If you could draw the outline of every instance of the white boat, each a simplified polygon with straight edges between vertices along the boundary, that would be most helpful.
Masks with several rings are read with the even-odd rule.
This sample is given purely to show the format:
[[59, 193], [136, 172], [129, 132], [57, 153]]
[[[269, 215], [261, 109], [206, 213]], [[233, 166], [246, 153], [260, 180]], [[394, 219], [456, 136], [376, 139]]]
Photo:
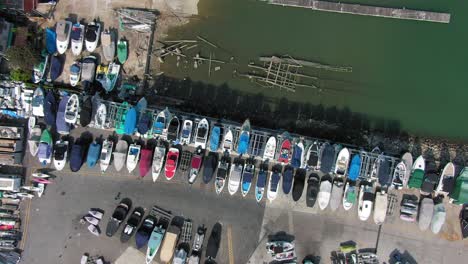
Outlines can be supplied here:
[[351, 209], [356, 202], [357, 195], [358, 189], [356, 188], [356, 184], [357, 183], [348, 181], [346, 184], [344, 193], [343, 198], [343, 208], [347, 211]]
[[43, 194], [45, 190], [45, 184], [43, 183], [37, 183], [37, 185], [38, 191], [37, 189], [36, 193], [39, 198], [42, 197]]
[[82, 68], [81, 62], [74, 62], [70, 67], [70, 85], [74, 87], [77, 85], [80, 80]]
[[69, 98], [66, 106], [65, 117], [65, 122], [66, 122], [70, 124], [75, 124], [77, 121], [77, 119], [79, 111], [79, 99], [77, 95], [76, 94], [72, 94]]
[[101, 41], [104, 58], [107, 62], [112, 62], [115, 56], [116, 44], [115, 36], [113, 32], [109, 30], [104, 30], [101, 34]]
[[359, 218], [361, 221], [365, 221], [370, 217], [372, 210], [374, 198], [373, 188], [372, 185], [370, 185], [362, 184], [360, 188], [359, 199], [358, 210], [358, 214]]
[[152, 178], [154, 183], [158, 178], [161, 172], [163, 167], [164, 161], [166, 154], [166, 148], [162, 146], [156, 146], [154, 152], [153, 160], [152, 165]]
[[35, 89], [32, 100], [32, 111], [34, 116], [39, 117], [44, 117], [44, 101], [45, 95], [43, 89], [40, 87], [39, 87]]
[[128, 152], [126, 164], [129, 174], [130, 173], [135, 169], [138, 163], [140, 155], [141, 150], [141, 146], [137, 144], [131, 144], [128, 150]]
[[234, 195], [237, 192], [239, 188], [244, 167], [244, 162], [241, 160], [236, 160], [232, 166], [231, 165], [230, 175], [228, 181], [228, 190], [230, 195]]
[[401, 189], [405, 180], [407, 169], [405, 164], [404, 161], [400, 161], [395, 167], [392, 179], [392, 188], [399, 189]]
[[115, 151], [113, 152], [114, 160], [114, 164], [116, 171], [120, 171], [124, 166], [126, 162], [127, 152], [128, 148], [128, 144], [127, 142], [123, 140], [119, 140], [116, 145]]
[[413, 171], [418, 169], [424, 171], [425, 171], [425, 161], [422, 155], [418, 157], [413, 164], [412, 171], [413, 169]]
[[85, 33], [85, 42], [86, 50], [89, 52], [93, 52], [96, 48], [98, 44], [101, 31], [101, 25], [95, 21], [92, 21], [87, 25]]
[[190, 144], [191, 136], [193, 128], [193, 121], [189, 120], [184, 120], [182, 130], [180, 137], [181, 144]]
[[37, 178], [46, 179], [51, 177], [50, 175], [42, 173], [33, 173], [31, 174], [33, 178]]
[[203, 147], [202, 148], [202, 149], [206, 149], [206, 145], [209, 133], [209, 124], [207, 119], [205, 118], [198, 123], [196, 130], [195, 137], [195, 148], [197, 148], [199, 146]]
[[78, 56], [81, 54], [83, 46], [85, 29], [85, 26], [79, 23], [77, 23], [72, 26], [71, 35], [71, 46], [72, 54], [76, 56]]
[[335, 211], [339, 208], [342, 203], [344, 190], [344, 183], [342, 178], [338, 177], [336, 177], [333, 182], [333, 184], [330, 199], [330, 207], [331, 211]]
[[31, 132], [36, 125], [36, 117], [32, 116], [31, 115], [28, 119], [28, 132], [31, 133]]
[[282, 170], [281, 166], [273, 166], [272, 171], [268, 174], [270, 174], [268, 188], [267, 193], [267, 197], [270, 202], [271, 202], [276, 199], [278, 191], [280, 188], [281, 170]]
[[330, 201], [332, 186], [331, 179], [330, 179], [327, 177], [326, 179], [322, 180], [317, 198], [319, 204], [319, 208], [322, 210], [324, 210], [328, 205]]
[[57, 143], [56, 144], [54, 150], [54, 154], [53, 161], [55, 168], [59, 171], [60, 171], [64, 168], [67, 161], [67, 156], [69, 145], [69, 141], [60, 140], [55, 142]]
[[42, 134], [42, 130], [41, 130], [40, 126], [36, 125], [29, 134], [28, 144], [29, 150], [32, 156], [36, 156], [37, 155], [40, 141], [40, 138]]
[[226, 181], [229, 176], [230, 169], [231, 163], [231, 159], [229, 155], [229, 153], [225, 152], [220, 160], [218, 164], [218, 168], [216, 174], [215, 185], [215, 189], [217, 194], [220, 194], [224, 188]]
[[101, 172], [105, 172], [110, 164], [112, 155], [113, 147], [113, 141], [111, 140], [106, 139], [103, 143], [100, 156], [100, 166]]
[[455, 168], [454, 163], [450, 162], [445, 165], [440, 177], [439, 183], [436, 189], [436, 193], [438, 193], [446, 195], [451, 191], [451, 186], [455, 185], [454, 184], [455, 178]]
[[46, 74], [47, 69], [48, 69], [49, 58], [48, 54], [47, 57], [46, 55], [43, 61], [42, 61], [38, 64], [33, 66], [33, 74], [32, 79], [33, 83], [40, 83], [44, 78]]
[[387, 211], [388, 201], [387, 193], [383, 190], [381, 191], [376, 193], [374, 209], [374, 216], [373, 214], [374, 221], [377, 225], [381, 225], [384, 223], [386, 216]]
[[339, 153], [336, 160], [334, 172], [337, 177], [345, 177], [348, 169], [350, 158], [350, 153], [348, 149], [347, 148], [343, 148]]
[[266, 144], [263, 156], [263, 160], [274, 160], [276, 151], [276, 147], [277, 143], [276, 138], [273, 136], [271, 136], [268, 140]]
[[72, 27], [72, 23], [69, 21], [61, 20], [57, 22], [56, 27], [56, 42], [57, 50], [59, 54], [64, 54], [67, 50], [70, 39], [70, 35]]
[[224, 137], [223, 142], [223, 151], [228, 151], [228, 153], [232, 153], [231, 152], [233, 148], [233, 144], [232, 146], [233, 140], [233, 136], [232, 132], [230, 128], [229, 127]]
[[403, 188], [407, 188], [407, 184], [411, 174], [411, 169], [413, 165], [413, 158], [411, 154], [412, 153], [406, 152], [402, 157], [402, 161], [404, 162], [406, 169], [405, 176], [403, 182]]
[[26, 190], [28, 191], [35, 192], [39, 191], [39, 188], [35, 186], [21, 186], [20, 189]]
[[101, 103], [100, 103], [99, 107], [98, 107], [95, 115], [94, 126], [96, 128], [104, 128], [105, 124], [106, 117], [107, 113], [107, 109], [105, 104]]

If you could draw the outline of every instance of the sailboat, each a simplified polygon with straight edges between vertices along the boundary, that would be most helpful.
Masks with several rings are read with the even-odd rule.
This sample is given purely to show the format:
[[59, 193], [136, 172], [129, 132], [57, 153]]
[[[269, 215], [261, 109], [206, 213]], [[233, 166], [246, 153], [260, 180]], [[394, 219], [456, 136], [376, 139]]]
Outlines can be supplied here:
[[106, 139], [103, 143], [101, 152], [100, 157], [100, 166], [101, 172], [105, 172], [110, 164], [111, 158], [112, 157], [113, 145], [114, 142], [112, 140]]
[[166, 148], [160, 145], [155, 147], [153, 160], [152, 165], [152, 176], [153, 182], [155, 182], [159, 176], [161, 171], [163, 167], [165, 157], [166, 153]]
[[128, 150], [128, 152], [126, 164], [129, 174], [130, 173], [135, 169], [138, 163], [140, 155], [141, 147], [141, 145], [135, 144], [131, 144]]
[[251, 127], [249, 119], [246, 119], [241, 128], [239, 139], [239, 141], [237, 151], [239, 154], [240, 155], [247, 153], [249, 144], [250, 134]]
[[198, 123], [196, 130], [195, 137], [195, 147], [201, 146], [204, 149], [206, 149], [206, 145], [208, 137], [209, 131], [209, 124], [207, 119], [205, 118]]
[[120, 171], [124, 166], [126, 162], [127, 152], [128, 148], [128, 144], [127, 142], [123, 140], [119, 140], [117, 143], [115, 151], [113, 152], [114, 160], [114, 164], [116, 171]]

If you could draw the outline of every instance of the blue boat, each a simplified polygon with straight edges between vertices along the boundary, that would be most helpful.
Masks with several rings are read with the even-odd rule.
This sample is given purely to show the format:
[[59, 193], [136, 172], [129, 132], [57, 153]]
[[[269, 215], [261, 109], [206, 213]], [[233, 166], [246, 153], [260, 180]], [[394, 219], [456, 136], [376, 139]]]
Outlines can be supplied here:
[[56, 32], [53, 30], [49, 28], [46, 28], [46, 48], [49, 54], [53, 54], [57, 52], [56, 39]]
[[356, 181], [359, 176], [360, 172], [361, 162], [361, 158], [359, 154], [355, 154], [352, 159], [351, 162], [348, 177], [349, 180]]
[[95, 166], [99, 159], [99, 158], [101, 151], [101, 144], [100, 144], [95, 141], [90, 145], [87, 156], [87, 164], [89, 168], [91, 168]]
[[217, 151], [219, 147], [220, 137], [221, 132], [221, 128], [218, 126], [214, 126], [212, 130], [212, 132], [210, 138], [210, 150], [213, 151]]
[[147, 113], [143, 113], [141, 117], [137, 127], [138, 131], [141, 135], [143, 135], [147, 133], [151, 127], [151, 116]]
[[63, 69], [64, 61], [62, 57], [57, 55], [58, 56], [52, 56], [51, 63], [50, 73], [50, 77], [51, 81], [55, 81], [62, 73]]
[[303, 159], [304, 146], [303, 146], [302, 142], [298, 142], [300, 143], [294, 145], [293, 150], [293, 154], [291, 160], [291, 164], [294, 168], [298, 168], [302, 167]]
[[136, 125], [137, 119], [137, 113], [136, 109], [132, 107], [133, 108], [130, 108], [126, 114], [125, 118], [124, 129], [124, 133], [128, 135], [132, 135], [134, 133]]
[[283, 181], [282, 186], [284, 194], [289, 194], [290, 190], [291, 192], [292, 185], [294, 168], [291, 166], [286, 166], [284, 170], [283, 177]]
[[268, 163], [264, 163], [260, 166], [260, 170], [257, 177], [257, 183], [255, 189], [255, 195], [257, 202], [260, 202], [262, 199], [264, 194], [267, 177], [268, 165]]
[[170, 113], [167, 107], [166, 109], [160, 112], [156, 117], [154, 122], [153, 123], [153, 134], [157, 135], [161, 135], [166, 127], [166, 124], [170, 118]]
[[60, 134], [65, 135], [69, 134], [70, 129], [70, 125], [66, 122], [65, 121], [65, 117], [66, 109], [69, 97], [67, 96], [63, 96], [59, 104], [56, 121], [57, 132]]
[[251, 128], [249, 120], [247, 119], [244, 123], [241, 129], [238, 146], [237, 152], [241, 155], [247, 153], [248, 148], [249, 144], [250, 132]]
[[50, 89], [44, 100], [44, 117], [45, 121], [48, 126], [54, 127], [56, 123], [56, 117], [57, 105], [54, 94]]
[[246, 164], [242, 175], [241, 186], [241, 192], [244, 197], [247, 195], [251, 187], [253, 178], [254, 178], [255, 168], [255, 159], [251, 158], [247, 160], [247, 164]]

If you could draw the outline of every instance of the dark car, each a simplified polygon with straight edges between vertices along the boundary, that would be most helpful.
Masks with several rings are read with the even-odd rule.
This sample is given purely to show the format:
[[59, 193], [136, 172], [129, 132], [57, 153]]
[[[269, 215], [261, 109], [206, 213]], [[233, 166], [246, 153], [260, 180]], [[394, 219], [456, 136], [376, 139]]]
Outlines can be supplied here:
[[294, 182], [292, 191], [292, 195], [293, 201], [298, 201], [302, 195], [304, 188], [305, 179], [306, 175], [306, 170], [304, 169], [297, 169], [295, 174], [294, 177]]
[[220, 245], [221, 238], [222, 232], [222, 226], [219, 222], [214, 225], [207, 243], [206, 256], [207, 261], [213, 260], [216, 258]]
[[107, 225], [106, 230], [106, 235], [110, 237], [112, 237], [117, 231], [121, 224], [125, 219], [132, 206], [132, 202], [129, 198], [125, 198], [121, 200], [121, 201], [114, 211]]
[[155, 227], [157, 223], [157, 219], [155, 216], [149, 215], [144, 219], [144, 220], [141, 226], [140, 227], [137, 231], [135, 236], [135, 240], [137, 249], [144, 247], [147, 243], [150, 237], [151, 233]]
[[320, 179], [317, 173], [311, 173], [308, 178], [307, 184], [306, 201], [306, 205], [309, 207], [314, 207], [318, 194], [319, 191]]
[[203, 182], [206, 184], [210, 182], [213, 177], [218, 161], [218, 154], [214, 152], [210, 152], [206, 157], [203, 163], [204, 164], [203, 173]]
[[145, 212], [143, 208], [142, 207], [138, 207], [134, 209], [134, 210], [127, 221], [122, 231], [120, 239], [122, 243], [127, 242], [135, 232], [137, 229], [143, 218]]
[[283, 177], [283, 179], [282, 186], [284, 194], [289, 194], [290, 190], [291, 191], [293, 179], [293, 175], [294, 169], [292, 166], [288, 165], [284, 168]]

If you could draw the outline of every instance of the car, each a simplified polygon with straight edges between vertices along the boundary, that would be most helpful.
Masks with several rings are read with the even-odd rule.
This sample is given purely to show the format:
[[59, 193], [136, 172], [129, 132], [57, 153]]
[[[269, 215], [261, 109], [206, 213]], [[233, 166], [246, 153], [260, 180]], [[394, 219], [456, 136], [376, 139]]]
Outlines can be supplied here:
[[142, 207], [138, 207], [134, 209], [134, 210], [127, 221], [122, 231], [120, 239], [122, 243], [126, 242], [130, 239], [137, 229], [143, 218], [145, 212], [143, 208]]
[[222, 230], [222, 226], [219, 222], [214, 225], [209, 238], [208, 240], [206, 252], [206, 259], [209, 260], [213, 260], [216, 258], [220, 245]]
[[117, 231], [121, 224], [126, 218], [126, 217], [132, 206], [132, 202], [129, 198], [125, 198], [121, 200], [121, 201], [114, 211], [111, 217], [110, 218], [106, 228], [106, 235], [110, 237], [112, 237]]
[[311, 173], [309, 176], [307, 183], [306, 203], [307, 207], [314, 207], [314, 206], [316, 202], [319, 190], [320, 180], [319, 176], [315, 173]]
[[180, 153], [178, 149], [173, 147], [169, 149], [166, 160], [165, 169], [165, 175], [167, 180], [171, 180], [174, 176], [177, 169], [179, 154]]

